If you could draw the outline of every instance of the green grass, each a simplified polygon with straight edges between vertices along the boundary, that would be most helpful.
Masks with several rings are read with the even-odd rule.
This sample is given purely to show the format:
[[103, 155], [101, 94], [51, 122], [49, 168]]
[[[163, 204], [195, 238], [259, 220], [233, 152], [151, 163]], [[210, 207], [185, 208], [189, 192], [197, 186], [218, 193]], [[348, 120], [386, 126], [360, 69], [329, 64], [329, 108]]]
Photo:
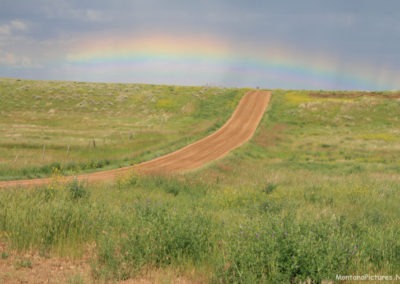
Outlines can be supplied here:
[[204, 87], [183, 87], [127, 84], [104, 84], [69, 82], [26, 81], [7, 79], [0, 79], [0, 158], [0, 180], [41, 177], [50, 175], [53, 167], [61, 169], [65, 174], [124, 166], [153, 158], [176, 149], [206, 135], [220, 126], [229, 117], [245, 90]]
[[[317, 283], [328, 279], [335, 280], [336, 275], [396, 275], [400, 270], [400, 194], [400, 166], [398, 159], [400, 148], [398, 112], [400, 101], [385, 94], [354, 96], [349, 93], [340, 93], [337, 97], [314, 95], [304, 91], [295, 92], [275, 91], [266, 115], [252, 140], [226, 157], [196, 171], [182, 175], [163, 177], [130, 175], [111, 184], [93, 186], [76, 182], [62, 185], [55, 170], [54, 181], [51, 185], [34, 190], [22, 189], [8, 189], [0, 192], [0, 238], [13, 248], [22, 251], [36, 250], [47, 256], [57, 255], [81, 258], [91, 246], [92, 275], [96, 281], [111, 281], [142, 277], [149, 271], [175, 271], [177, 277], [199, 275], [203, 282], [220, 283], [295, 283], [309, 279]], [[206, 105], [203, 111], [212, 112]], [[163, 102], [161, 107], [172, 107]]]

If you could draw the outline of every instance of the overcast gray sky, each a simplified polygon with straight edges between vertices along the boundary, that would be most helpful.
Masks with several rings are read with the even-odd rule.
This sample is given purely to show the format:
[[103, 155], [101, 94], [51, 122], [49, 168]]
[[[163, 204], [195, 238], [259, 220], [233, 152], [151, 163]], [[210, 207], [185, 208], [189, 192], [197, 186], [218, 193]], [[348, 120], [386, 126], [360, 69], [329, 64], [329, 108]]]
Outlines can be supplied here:
[[39, 79], [199, 85], [212, 84], [227, 86], [259, 86], [269, 88], [310, 89], [400, 89], [400, 1], [345, 0], [280, 0], [276, 1], [262, 0], [206, 0], [200, 1], [166, 0], [0, 0], [0, 77], [11, 77]]

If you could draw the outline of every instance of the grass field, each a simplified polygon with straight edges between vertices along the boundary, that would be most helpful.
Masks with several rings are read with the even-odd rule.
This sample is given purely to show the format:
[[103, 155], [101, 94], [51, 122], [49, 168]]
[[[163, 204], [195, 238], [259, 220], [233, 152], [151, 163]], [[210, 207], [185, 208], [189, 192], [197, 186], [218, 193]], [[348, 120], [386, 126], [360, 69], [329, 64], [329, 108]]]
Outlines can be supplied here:
[[0, 179], [4, 180], [47, 176], [51, 175], [52, 168], [56, 167], [66, 174], [128, 165], [153, 158], [176, 149], [210, 133], [222, 125], [234, 109], [244, 90], [228, 89], [220, 89], [209, 87], [185, 87], [117, 84], [98, 84], [70, 82], [25, 81], [6, 79], [0, 79], [0, 158]]
[[[142, 279], [153, 272], [164, 275], [167, 283], [182, 278], [190, 282], [233, 283], [297, 283], [302, 280], [311, 279], [316, 282], [335, 279], [336, 275], [400, 275], [400, 160], [400, 119], [399, 115], [400, 101], [395, 93], [366, 93], [359, 96], [348, 92], [274, 91], [271, 103], [254, 138], [236, 151], [202, 169], [182, 175], [165, 177], [133, 175], [106, 185], [89, 186], [83, 183], [62, 184], [55, 172], [53, 184], [35, 190], [13, 189], [0, 191], [0, 237], [8, 250], [0, 253], [5, 256], [18, 252], [35, 251], [46, 257], [89, 258], [91, 278], [95, 281], [115, 281], [134, 278]], [[153, 124], [154, 133], [165, 130], [166, 141], [145, 142], [148, 153], [135, 156], [123, 146], [115, 153], [122, 153], [110, 165], [116, 165], [126, 157], [131, 161], [167, 151], [222, 124], [234, 108], [242, 91], [210, 89], [204, 105], [196, 104], [192, 115], [184, 115], [181, 111], [173, 112], [163, 126]], [[187, 94], [199, 89], [174, 87], [176, 94], [167, 93], [170, 87], [142, 86], [149, 97], [153, 91], [165, 101], [146, 106], [148, 113], [139, 114], [120, 106], [121, 116], [105, 117], [88, 108], [84, 115], [115, 126], [115, 132], [125, 129], [125, 138], [132, 123], [138, 136], [146, 130], [149, 124], [166, 113], [165, 106], [179, 98], [183, 101], [176, 110], [197, 101], [196, 97]], [[12, 148], [41, 157], [43, 139], [21, 136], [19, 143], [38, 147], [1, 147], [8, 164], [16, 157], [8, 153]], [[83, 133], [86, 125], [78, 119], [81, 112], [70, 114], [65, 110], [63, 123], [51, 127], [47, 140], [61, 143], [63, 139], [52, 136], [60, 126], [68, 134], [74, 127], [67, 120], [78, 121]], [[9, 126], [18, 108], [11, 106], [3, 107], [3, 95], [1, 128], [8, 132], [2, 145], [15, 143]], [[20, 85], [43, 84], [42, 91], [55, 83], [2, 81], [3, 88], [18, 89]], [[41, 118], [36, 124], [48, 129], [45, 119], [49, 110], [39, 107], [34, 114]], [[92, 153], [79, 156], [84, 163], [98, 157]], [[84, 275], [71, 275], [70, 283], [81, 283]], [[14, 171], [16, 176], [25, 166], [17, 160]], [[90, 130], [108, 133], [108, 128], [92, 126]], [[101, 91], [105, 85], [84, 85], [88, 88]], [[82, 148], [86, 148], [93, 134], [85, 136]], [[73, 87], [65, 88], [65, 96], [77, 92]], [[118, 85], [121, 89], [134, 89], [135, 85]], [[6, 97], [12, 106], [19, 102]], [[18, 129], [18, 116], [12, 124]], [[77, 105], [65, 99], [65, 105]], [[53, 162], [60, 162], [55, 154]]]

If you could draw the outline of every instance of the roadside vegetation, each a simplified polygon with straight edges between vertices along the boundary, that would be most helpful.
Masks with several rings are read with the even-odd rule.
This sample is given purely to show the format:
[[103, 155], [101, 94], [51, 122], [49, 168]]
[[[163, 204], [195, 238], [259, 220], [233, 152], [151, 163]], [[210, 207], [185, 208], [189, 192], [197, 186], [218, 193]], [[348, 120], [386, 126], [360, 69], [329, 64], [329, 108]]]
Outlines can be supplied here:
[[[394, 93], [364, 94], [355, 96], [347, 92], [274, 91], [271, 103], [255, 136], [251, 141], [224, 158], [196, 171], [176, 176], [141, 176], [134, 174], [120, 178], [114, 184], [92, 185], [74, 181], [65, 185], [59, 170], [52, 168], [53, 184], [35, 189], [8, 189], [0, 191], [0, 240], [7, 244], [7, 250], [0, 253], [8, 255], [18, 252], [35, 251], [46, 257], [59, 256], [80, 259], [86, 256], [91, 264], [90, 277], [96, 281], [116, 281], [135, 278], [143, 279], [153, 271], [167, 275], [172, 283], [176, 279], [215, 283], [296, 283], [310, 279], [317, 283], [323, 280], [335, 280], [336, 275], [396, 275], [400, 270], [400, 194], [400, 135], [399, 100]], [[213, 109], [217, 112], [222, 99], [211, 95], [207, 100], [208, 113]], [[237, 101], [240, 95], [225, 96], [226, 111], [236, 106], [228, 104], [229, 100]], [[192, 115], [190, 119], [192, 132], [196, 121], [207, 121], [206, 117]], [[169, 126], [172, 132], [186, 123], [178, 122]], [[163, 151], [175, 145], [155, 144]], [[224, 110], [214, 117], [230, 117]]]

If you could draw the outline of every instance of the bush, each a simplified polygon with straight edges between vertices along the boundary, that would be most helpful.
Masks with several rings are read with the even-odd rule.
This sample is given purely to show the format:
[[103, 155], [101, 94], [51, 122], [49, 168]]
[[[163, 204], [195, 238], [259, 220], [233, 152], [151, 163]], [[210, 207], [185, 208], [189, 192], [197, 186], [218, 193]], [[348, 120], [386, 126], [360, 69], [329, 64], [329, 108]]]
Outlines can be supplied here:
[[263, 190], [264, 193], [269, 194], [273, 192], [277, 187], [278, 186], [274, 183], [267, 183], [267, 184]]
[[84, 183], [79, 181], [75, 178], [72, 182], [70, 182], [67, 186], [70, 196], [71, 199], [76, 200], [89, 197], [90, 193], [87, 189], [85, 184]]

